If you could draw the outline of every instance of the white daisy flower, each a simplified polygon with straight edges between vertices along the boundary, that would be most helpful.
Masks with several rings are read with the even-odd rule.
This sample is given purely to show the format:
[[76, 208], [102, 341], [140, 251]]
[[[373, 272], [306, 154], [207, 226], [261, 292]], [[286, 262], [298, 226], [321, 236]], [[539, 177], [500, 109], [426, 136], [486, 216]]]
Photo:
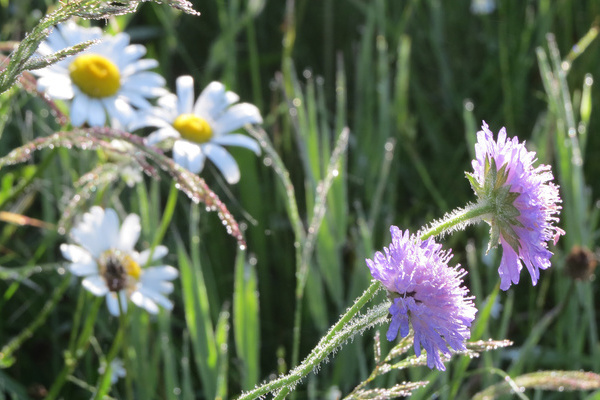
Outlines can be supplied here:
[[192, 76], [180, 76], [176, 82], [177, 95], [171, 94], [161, 97], [158, 101], [158, 106], [147, 112], [138, 114], [129, 127], [132, 130], [144, 127], [155, 127], [160, 128], [147, 138], [147, 143], [153, 145], [170, 138], [175, 139], [173, 147], [173, 157], [175, 162], [194, 173], [199, 173], [203, 168], [206, 158], [210, 159], [225, 177], [228, 183], [235, 184], [240, 178], [239, 168], [234, 158], [222, 147], [228, 145], [244, 147], [260, 155], [260, 146], [254, 139], [242, 134], [230, 133], [248, 124], [262, 123], [262, 118], [257, 107], [248, 103], [238, 103], [239, 95], [227, 90], [221, 82], [211, 82], [202, 92], [194, 104], [194, 82]]
[[127, 305], [127, 299], [131, 299], [133, 303], [153, 314], [159, 313], [159, 305], [169, 310], [174, 306], [165, 296], [173, 291], [173, 285], [170, 281], [178, 277], [178, 271], [171, 266], [163, 265], [143, 268], [149, 261], [154, 262], [165, 256], [169, 250], [164, 246], [156, 246], [150, 261], [151, 249], [138, 253], [133, 248], [140, 235], [140, 217], [134, 214], [127, 215], [120, 229], [117, 213], [109, 208], [105, 210], [95, 205], [71, 231], [70, 236], [76, 244], [63, 244], [59, 247], [64, 257], [72, 263], [69, 268], [74, 275], [83, 277], [82, 286], [96, 296], [105, 296], [110, 313], [116, 316], [120, 315], [119, 300], [125, 312]]
[[71, 100], [70, 109], [71, 122], [73, 126], [80, 126], [86, 123], [91, 126], [104, 126], [108, 115], [109, 119], [127, 125], [135, 114], [134, 108], [143, 109], [152, 107], [148, 100], [166, 94], [164, 87], [165, 81], [158, 73], [147, 71], [158, 66], [158, 61], [151, 59], [141, 59], [146, 53], [145, 47], [138, 44], [130, 45], [130, 36], [122, 32], [115, 36], [103, 35], [100, 28], [83, 28], [71, 21], [59, 25], [50, 34], [45, 41], [41, 43], [37, 51], [43, 57], [62, 49], [90, 40], [102, 40], [82, 52], [64, 59], [55, 64], [33, 72], [39, 76], [38, 89], [45, 92], [52, 98], [63, 100]]

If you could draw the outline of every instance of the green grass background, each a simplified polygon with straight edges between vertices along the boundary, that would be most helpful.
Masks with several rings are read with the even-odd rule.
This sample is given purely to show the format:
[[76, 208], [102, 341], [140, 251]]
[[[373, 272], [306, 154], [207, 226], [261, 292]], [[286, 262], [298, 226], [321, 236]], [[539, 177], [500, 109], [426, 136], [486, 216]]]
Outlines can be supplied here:
[[[598, 88], [590, 82], [599, 72], [600, 44], [580, 42], [599, 21], [600, 1], [500, 1], [491, 15], [472, 15], [469, 1], [414, 0], [398, 1], [370, 0], [215, 0], [193, 2], [201, 17], [188, 16], [165, 6], [144, 3], [137, 13], [91, 24], [129, 33], [133, 42], [147, 45], [149, 56], [157, 59], [171, 89], [178, 75], [192, 74], [198, 92], [212, 80], [221, 80], [243, 100], [258, 105], [264, 117], [264, 128], [279, 158], [231, 148], [243, 174], [240, 183], [229, 187], [210, 164], [201, 174], [246, 230], [247, 249], [241, 252], [215, 215], [180, 195], [163, 241], [170, 249], [167, 261], [181, 270], [174, 295], [175, 311], [154, 318], [136, 309], [126, 336], [128, 377], [109, 392], [115, 398], [161, 399], [234, 398], [240, 391], [282, 373], [303, 358], [371, 280], [364, 259], [389, 242], [389, 224], [414, 230], [475, 198], [463, 173], [470, 170], [476, 132], [484, 119], [495, 133], [503, 126], [538, 152], [538, 162], [551, 164], [564, 201], [560, 224], [567, 232], [554, 250], [553, 267], [543, 272], [536, 288], [524, 272], [520, 283], [506, 292], [497, 291], [500, 251], [485, 252], [489, 233], [483, 224], [443, 239], [444, 247], [454, 249], [454, 261], [469, 270], [466, 280], [480, 311], [473, 330], [473, 339], [511, 339], [513, 347], [485, 353], [479, 359], [455, 358], [443, 374], [422, 367], [391, 373], [375, 382], [381, 388], [407, 380], [430, 380], [432, 384], [415, 392], [415, 398], [465, 398], [502, 379], [540, 370], [582, 370], [600, 372], [596, 281], [575, 282], [565, 274], [565, 258], [575, 244], [596, 249], [600, 187]], [[64, 350], [76, 348], [75, 337], [88, 344], [62, 393], [62, 398], [88, 398], [97, 380], [99, 359], [107, 352], [118, 325], [102, 305], [90, 339], [85, 341], [85, 321], [73, 317], [88, 314], [98, 303], [72, 279], [58, 273], [63, 261], [57, 247], [67, 239], [55, 230], [0, 223], [0, 346], [25, 331], [54, 293], [62, 289], [44, 324], [14, 352], [14, 364], [0, 371], [0, 398], [34, 398], [52, 386], [65, 362]], [[0, 209], [55, 223], [74, 194], [73, 183], [100, 162], [95, 152], [60, 149], [40, 152], [33, 163], [0, 170]], [[369, 375], [373, 365], [373, 329], [345, 346], [297, 387], [297, 398], [334, 399], [339, 390], [344, 395]], [[132, 211], [142, 215], [141, 247], [151, 244], [164, 212], [170, 185], [167, 175], [160, 181], [148, 180], [132, 189], [118, 182], [92, 186], [86, 206], [99, 204], [116, 208], [123, 216]], [[0, 156], [34, 138], [48, 135], [58, 129], [42, 101], [17, 88], [0, 96]], [[20, 40], [55, 2], [34, 0], [0, 1], [0, 41]], [[528, 390], [530, 398], [600, 398], [597, 392], [566, 393]], [[347, 150], [329, 167], [343, 127], [349, 127]], [[332, 179], [328, 192], [319, 191], [320, 181]]]

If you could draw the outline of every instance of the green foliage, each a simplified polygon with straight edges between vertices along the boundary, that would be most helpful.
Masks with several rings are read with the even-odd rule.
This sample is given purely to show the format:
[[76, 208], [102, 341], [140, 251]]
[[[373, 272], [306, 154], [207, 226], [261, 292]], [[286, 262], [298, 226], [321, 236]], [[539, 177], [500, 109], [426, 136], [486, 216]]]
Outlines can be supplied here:
[[[470, 14], [467, 2], [451, 3], [438, 0], [207, 1], [195, 4], [196, 17], [185, 1], [167, 0], [168, 6], [131, 1], [69, 0], [0, 1], [0, 285], [0, 398], [44, 398], [100, 397], [158, 399], [233, 398], [276, 376], [284, 389], [274, 395], [283, 398], [293, 387], [296, 398], [321, 399], [339, 390], [345, 398], [389, 398], [411, 392], [414, 398], [462, 398], [503, 395], [524, 387], [528, 396], [560, 399], [587, 396], [563, 390], [598, 390], [596, 374], [572, 371], [600, 371], [597, 281], [574, 281], [565, 276], [567, 254], [577, 245], [596, 250], [600, 212], [595, 200], [600, 196], [598, 146], [597, 85], [592, 85], [600, 50], [595, 19], [600, 13], [600, 3], [540, 0], [525, 2], [497, 1], [497, 10], [487, 16]], [[499, 250], [487, 250], [487, 228], [474, 226], [443, 239], [469, 274], [466, 280], [479, 310], [472, 332], [473, 349], [452, 358], [445, 373], [431, 372], [409, 346], [378, 341], [387, 328], [384, 295], [374, 291], [370, 311], [350, 319], [355, 330], [327, 331], [367, 288], [371, 278], [364, 260], [388, 241], [387, 228], [391, 224], [415, 230], [474, 198], [464, 171], [469, 170], [476, 132], [483, 118], [495, 133], [502, 125], [537, 152], [539, 163], [551, 164], [563, 199], [560, 225], [568, 232], [553, 250], [553, 265], [533, 288], [526, 275], [507, 293], [498, 289]], [[114, 32], [125, 30], [158, 61], [172, 91], [176, 76], [192, 74], [199, 88], [216, 79], [260, 109], [266, 123], [248, 130], [264, 149], [259, 159], [245, 150], [231, 150], [243, 173], [240, 183], [230, 188], [210, 164], [199, 178], [175, 165], [167, 155], [146, 147], [132, 134], [123, 137], [137, 149], [120, 161], [108, 158], [111, 139], [124, 136], [110, 129], [70, 129], [61, 118], [65, 106], [42, 98], [25, 70], [42, 67], [88, 45], [68, 49], [43, 61], [31, 57], [49, 27], [73, 14], [109, 22], [91, 22]], [[125, 350], [111, 352], [120, 323], [108, 315], [104, 304], [61, 275], [64, 262], [58, 250], [75, 217], [95, 204], [114, 207], [122, 216], [134, 211], [142, 216], [142, 249], [162, 242], [170, 249], [166, 263], [177, 267], [181, 276], [171, 297], [175, 310], [152, 317], [140, 310], [132, 311], [121, 335]], [[97, 367], [116, 355], [124, 360], [128, 376], [113, 386]], [[147, 176], [132, 189], [119, 178], [125, 161], [140, 164]], [[313, 351], [323, 336], [333, 341]]]

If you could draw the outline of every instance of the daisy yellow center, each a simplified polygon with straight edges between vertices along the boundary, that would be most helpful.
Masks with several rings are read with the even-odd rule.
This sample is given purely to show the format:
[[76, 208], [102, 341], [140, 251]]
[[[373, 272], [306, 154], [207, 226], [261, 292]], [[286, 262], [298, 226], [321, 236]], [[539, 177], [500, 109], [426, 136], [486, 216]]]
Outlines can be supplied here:
[[97, 54], [85, 54], [77, 57], [69, 66], [69, 74], [72, 80], [79, 88], [83, 92], [91, 97], [99, 98], [112, 96], [117, 93], [120, 87], [120, 75], [119, 70], [115, 64], [106, 58]]
[[131, 288], [139, 280], [142, 271], [139, 265], [131, 256], [120, 251], [110, 249], [101, 254], [98, 260], [99, 273], [104, 279], [110, 291], [117, 292], [124, 289]]
[[201, 144], [209, 141], [213, 134], [212, 129], [206, 120], [194, 114], [182, 114], [177, 117], [173, 123], [173, 127], [179, 132], [184, 139]]

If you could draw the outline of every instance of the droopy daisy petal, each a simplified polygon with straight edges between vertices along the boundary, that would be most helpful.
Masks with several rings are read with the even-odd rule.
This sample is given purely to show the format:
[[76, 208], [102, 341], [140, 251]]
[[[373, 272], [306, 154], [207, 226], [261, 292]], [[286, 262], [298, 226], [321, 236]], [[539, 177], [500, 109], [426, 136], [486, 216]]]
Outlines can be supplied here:
[[389, 310], [392, 317], [386, 339], [393, 341], [399, 333], [403, 338], [409, 334], [411, 325], [414, 332], [414, 348], [416, 355], [420, 355], [422, 346], [427, 352], [427, 364], [431, 369], [446, 370], [439, 353], [450, 355], [449, 347], [455, 350], [465, 350], [464, 341], [470, 337], [470, 326], [475, 317], [476, 309], [466, 287], [462, 286], [462, 277], [467, 273], [462, 269], [449, 267], [448, 262], [452, 256], [450, 251], [443, 251], [440, 244], [435, 243], [431, 238], [424, 241], [407, 231], [403, 232], [398, 228], [392, 225], [391, 230], [392, 242], [389, 247], [384, 247], [384, 253], [376, 252], [373, 258], [365, 260], [373, 277], [381, 282], [388, 291], [392, 304]]

